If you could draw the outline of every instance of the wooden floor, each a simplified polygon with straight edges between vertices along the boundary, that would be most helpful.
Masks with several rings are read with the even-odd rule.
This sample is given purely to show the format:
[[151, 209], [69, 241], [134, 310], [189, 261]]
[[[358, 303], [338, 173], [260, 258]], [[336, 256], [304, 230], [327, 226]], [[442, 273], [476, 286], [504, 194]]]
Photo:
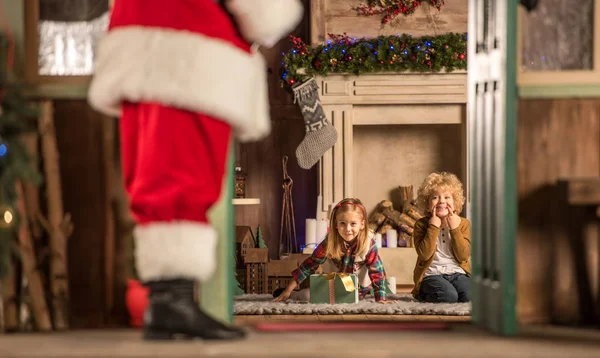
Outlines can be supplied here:
[[360, 315], [238, 315], [234, 317], [234, 324], [241, 326], [253, 325], [258, 323], [277, 322], [284, 321], [321, 322], [342, 321], [346, 322], [359, 321], [414, 321], [453, 322], [470, 322], [471, 316], [451, 316], [429, 315], [366, 315], [362, 314]]
[[555, 357], [586, 358], [600, 357], [600, 331], [586, 331], [546, 327], [524, 327], [519, 338], [504, 338], [488, 334], [467, 323], [454, 323], [448, 331], [383, 331], [300, 333], [260, 333], [248, 328], [248, 337], [244, 340], [233, 342], [180, 341], [176, 342], [146, 342], [142, 340], [140, 332], [135, 330], [123, 330], [81, 331], [46, 334], [17, 334], [0, 336], [0, 358], [150, 358], [235, 357], [252, 358], [288, 357], [309, 358], [325, 357], [364, 358], [408, 357], [415, 358], [461, 358], [536, 357], [551, 358]]

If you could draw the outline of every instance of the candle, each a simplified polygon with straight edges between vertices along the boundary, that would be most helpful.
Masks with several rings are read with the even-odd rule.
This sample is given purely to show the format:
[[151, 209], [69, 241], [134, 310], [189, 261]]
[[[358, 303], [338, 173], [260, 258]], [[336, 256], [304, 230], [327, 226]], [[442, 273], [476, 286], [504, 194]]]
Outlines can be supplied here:
[[382, 235], [380, 233], [376, 233], [378, 234], [375, 234], [375, 240], [377, 248], [381, 248], [382, 246]]
[[395, 230], [388, 230], [386, 233], [387, 248], [396, 248], [397, 246], [397, 231]]
[[326, 238], [328, 229], [328, 221], [326, 220], [317, 220], [316, 225], [316, 235], [317, 243], [319, 244]]
[[396, 288], [396, 278], [394, 277], [387, 277], [388, 285], [392, 293], [395, 294], [397, 293]]
[[305, 243], [306, 247], [312, 247], [316, 246], [317, 240], [317, 220], [315, 219], [306, 219], [305, 238]]

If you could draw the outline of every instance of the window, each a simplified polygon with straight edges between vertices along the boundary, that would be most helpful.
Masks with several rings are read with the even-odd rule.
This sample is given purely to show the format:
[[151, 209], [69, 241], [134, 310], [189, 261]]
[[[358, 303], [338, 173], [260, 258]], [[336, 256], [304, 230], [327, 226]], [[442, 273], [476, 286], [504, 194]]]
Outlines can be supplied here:
[[600, 0], [546, 0], [538, 2], [537, 8], [528, 13], [523, 7], [519, 6], [517, 64], [518, 83], [521, 87], [534, 86], [545, 86], [600, 85], [600, 47], [598, 43], [600, 39]]
[[63, 82], [72, 83], [87, 82], [94, 71], [94, 59], [96, 45], [107, 29], [109, 18], [109, 0], [26, 0], [26, 50], [27, 54], [26, 74], [28, 82], [32, 83], [55, 82]]

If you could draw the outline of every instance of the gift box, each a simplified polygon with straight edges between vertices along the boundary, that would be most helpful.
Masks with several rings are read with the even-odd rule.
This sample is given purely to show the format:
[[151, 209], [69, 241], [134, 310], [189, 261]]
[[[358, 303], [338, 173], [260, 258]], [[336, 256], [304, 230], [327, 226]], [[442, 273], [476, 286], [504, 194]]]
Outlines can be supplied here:
[[337, 273], [332, 273], [328, 274], [314, 274], [310, 276], [310, 303], [327, 303], [331, 304], [338, 303], [358, 303], [359, 299], [359, 288], [357, 276], [355, 274]]

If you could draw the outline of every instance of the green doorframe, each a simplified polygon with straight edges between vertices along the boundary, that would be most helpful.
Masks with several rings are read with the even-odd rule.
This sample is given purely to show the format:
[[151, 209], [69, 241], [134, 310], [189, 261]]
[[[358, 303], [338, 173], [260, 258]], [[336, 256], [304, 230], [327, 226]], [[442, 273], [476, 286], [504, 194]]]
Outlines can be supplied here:
[[232, 199], [233, 199], [234, 185], [235, 142], [232, 137], [230, 144], [229, 154], [221, 197], [219, 201], [211, 210], [209, 214], [209, 220], [216, 230], [219, 238], [217, 248], [217, 268], [212, 278], [200, 285], [200, 304], [203, 309], [214, 317], [228, 323], [233, 322], [233, 298], [236, 282], [234, 271], [235, 236], [234, 213]]
[[502, 288], [503, 320], [500, 333], [504, 335], [517, 335], [518, 325], [516, 311], [516, 250], [518, 215], [517, 168], [517, 123], [518, 113], [517, 108], [518, 98], [517, 75], [517, 12], [518, 0], [508, 0], [506, 19], [507, 23], [506, 42], [506, 63], [505, 84], [506, 88], [505, 109], [505, 135], [504, 211], [503, 215], [505, 220], [503, 236], [504, 249], [502, 254], [503, 282]]

